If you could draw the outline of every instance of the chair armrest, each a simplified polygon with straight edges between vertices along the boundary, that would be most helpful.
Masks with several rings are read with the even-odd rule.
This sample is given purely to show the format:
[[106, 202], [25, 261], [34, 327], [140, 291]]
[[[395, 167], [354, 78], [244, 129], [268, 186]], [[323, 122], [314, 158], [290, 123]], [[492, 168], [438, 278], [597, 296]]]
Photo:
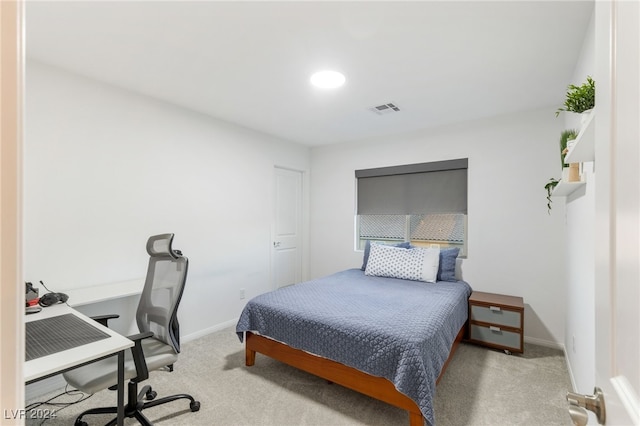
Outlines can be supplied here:
[[134, 341], [134, 345], [131, 349], [131, 351], [136, 370], [136, 377], [131, 380], [137, 383], [138, 382], [145, 380], [149, 377], [149, 374], [145, 359], [144, 354], [142, 347], [142, 340], [153, 336], [153, 332], [147, 331], [149, 332], [144, 332], [133, 335], [127, 336], [127, 338]]
[[154, 334], [153, 332], [149, 331], [148, 332], [144, 332], [132, 335], [126, 336], [129, 339], [137, 343], [138, 342], [142, 340], [153, 336]]
[[112, 319], [119, 318], [119, 314], [105, 314], [107, 315], [103, 315], [93, 316], [90, 318], [98, 322], [102, 325], [106, 327], [108, 327], [108, 320]]

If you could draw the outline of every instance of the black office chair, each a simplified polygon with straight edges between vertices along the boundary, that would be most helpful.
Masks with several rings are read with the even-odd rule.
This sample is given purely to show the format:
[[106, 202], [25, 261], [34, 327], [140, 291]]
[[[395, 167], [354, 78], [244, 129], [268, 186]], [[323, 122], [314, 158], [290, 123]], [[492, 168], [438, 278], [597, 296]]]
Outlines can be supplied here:
[[[143, 425], [151, 425], [150, 421], [143, 415], [142, 410], [179, 399], [190, 399], [189, 409], [193, 412], [200, 410], [200, 403], [188, 394], [179, 394], [157, 399], [156, 394], [149, 385], [145, 385], [138, 393], [138, 383], [147, 379], [150, 371], [166, 367], [171, 371], [180, 351], [179, 327], [177, 317], [177, 310], [183, 291], [187, 276], [188, 260], [180, 251], [171, 249], [174, 234], [163, 234], [150, 237], [146, 247], [150, 257], [146, 279], [136, 314], [136, 320], [140, 333], [129, 337], [135, 344], [125, 358], [125, 380], [129, 380], [127, 402], [125, 409], [125, 417], [134, 417]], [[75, 388], [90, 394], [109, 388], [114, 389], [117, 382], [117, 357], [112, 357], [75, 369], [63, 374], [66, 381]], [[117, 407], [104, 407], [87, 410], [78, 416], [74, 426], [87, 426], [82, 418], [89, 414], [117, 413]], [[105, 325], [108, 319], [117, 318], [117, 314], [93, 318]], [[113, 419], [108, 425], [114, 425], [117, 419]]]

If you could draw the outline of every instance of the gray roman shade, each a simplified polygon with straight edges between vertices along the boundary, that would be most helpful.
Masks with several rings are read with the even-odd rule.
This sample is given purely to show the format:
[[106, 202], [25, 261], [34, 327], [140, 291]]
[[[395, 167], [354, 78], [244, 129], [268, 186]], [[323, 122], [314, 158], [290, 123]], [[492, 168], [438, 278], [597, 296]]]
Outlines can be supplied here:
[[468, 159], [460, 159], [416, 164], [360, 170], [354, 171], [357, 179], [357, 215], [425, 214], [446, 213], [467, 213], [467, 177]]

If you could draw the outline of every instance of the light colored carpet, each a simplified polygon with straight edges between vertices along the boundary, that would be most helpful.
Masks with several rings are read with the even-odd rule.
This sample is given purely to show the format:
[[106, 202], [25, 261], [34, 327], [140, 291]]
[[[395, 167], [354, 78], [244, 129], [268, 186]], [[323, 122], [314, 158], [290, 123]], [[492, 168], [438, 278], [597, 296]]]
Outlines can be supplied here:
[[[201, 402], [201, 411], [190, 413], [188, 400], [179, 400], [143, 411], [149, 419], [159, 425], [278, 425], [408, 425], [406, 412], [313, 376], [258, 354], [255, 367], [244, 366], [244, 348], [231, 328], [183, 344], [183, 350], [173, 372], [163, 371], [152, 372], [148, 382], [160, 396], [178, 393], [190, 393]], [[562, 351], [526, 344], [524, 355], [507, 355], [502, 352], [462, 343], [437, 388], [435, 400], [436, 422], [438, 426], [485, 425], [571, 425], [565, 396], [571, 385]], [[88, 408], [114, 405], [116, 392], [102, 391], [80, 403], [63, 408], [50, 406], [39, 407], [57, 410], [55, 420], [27, 420], [27, 425], [72, 425], [77, 414]], [[112, 416], [89, 416], [84, 419], [91, 425], [104, 425]], [[65, 395], [55, 401], [71, 401], [78, 398]], [[136, 420], [126, 418], [125, 425], [136, 425]], [[51, 397], [53, 393], [37, 399], [42, 401]]]

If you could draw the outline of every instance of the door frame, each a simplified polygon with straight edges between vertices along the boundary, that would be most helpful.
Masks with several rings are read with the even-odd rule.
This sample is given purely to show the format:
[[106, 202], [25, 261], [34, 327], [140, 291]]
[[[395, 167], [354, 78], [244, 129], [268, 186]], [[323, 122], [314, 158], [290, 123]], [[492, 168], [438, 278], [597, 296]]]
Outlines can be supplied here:
[[[24, 351], [24, 286], [22, 278], [22, 206], [22, 177], [23, 115], [24, 42], [23, 38], [24, 14], [24, 4], [22, 0], [0, 1], [0, 52], [2, 56], [0, 63], [0, 89], [1, 95], [0, 116], [0, 241], [0, 283], [3, 299], [0, 309], [0, 400], [3, 404], [3, 409], [13, 409], [17, 411], [23, 408], [25, 395], [23, 373]], [[18, 416], [12, 419], [4, 419], [9, 424], [24, 424], [24, 418]]]
[[[596, 144], [596, 168], [595, 275], [595, 383], [605, 392], [606, 424], [640, 424], [640, 402], [632, 384], [625, 378], [619, 356], [618, 338], [640, 339], [640, 335], [621, 335], [627, 324], [619, 318], [622, 314], [617, 305], [625, 286], [618, 271], [621, 255], [619, 233], [620, 215], [629, 211], [627, 206], [620, 210], [621, 192], [625, 170], [636, 169], [640, 162], [640, 157], [634, 158], [628, 155], [629, 140], [637, 141], [640, 136], [638, 129], [629, 125], [629, 115], [634, 109], [638, 113], [637, 100], [625, 100], [632, 79], [637, 78], [640, 44], [629, 30], [640, 23], [640, 6], [636, 17], [626, 12], [620, 12], [620, 1], [596, 1], [596, 41], [602, 45], [596, 45], [596, 80], [600, 82], [598, 92], [598, 112], [595, 130]], [[640, 235], [628, 236], [635, 239], [630, 246], [636, 252], [631, 255], [639, 254]], [[630, 195], [635, 200], [640, 199], [640, 192]], [[590, 414], [590, 423], [596, 424], [594, 416]], [[635, 331], [640, 330], [640, 325], [635, 324]], [[640, 261], [635, 257], [636, 267]], [[630, 58], [635, 57], [635, 64]]]

